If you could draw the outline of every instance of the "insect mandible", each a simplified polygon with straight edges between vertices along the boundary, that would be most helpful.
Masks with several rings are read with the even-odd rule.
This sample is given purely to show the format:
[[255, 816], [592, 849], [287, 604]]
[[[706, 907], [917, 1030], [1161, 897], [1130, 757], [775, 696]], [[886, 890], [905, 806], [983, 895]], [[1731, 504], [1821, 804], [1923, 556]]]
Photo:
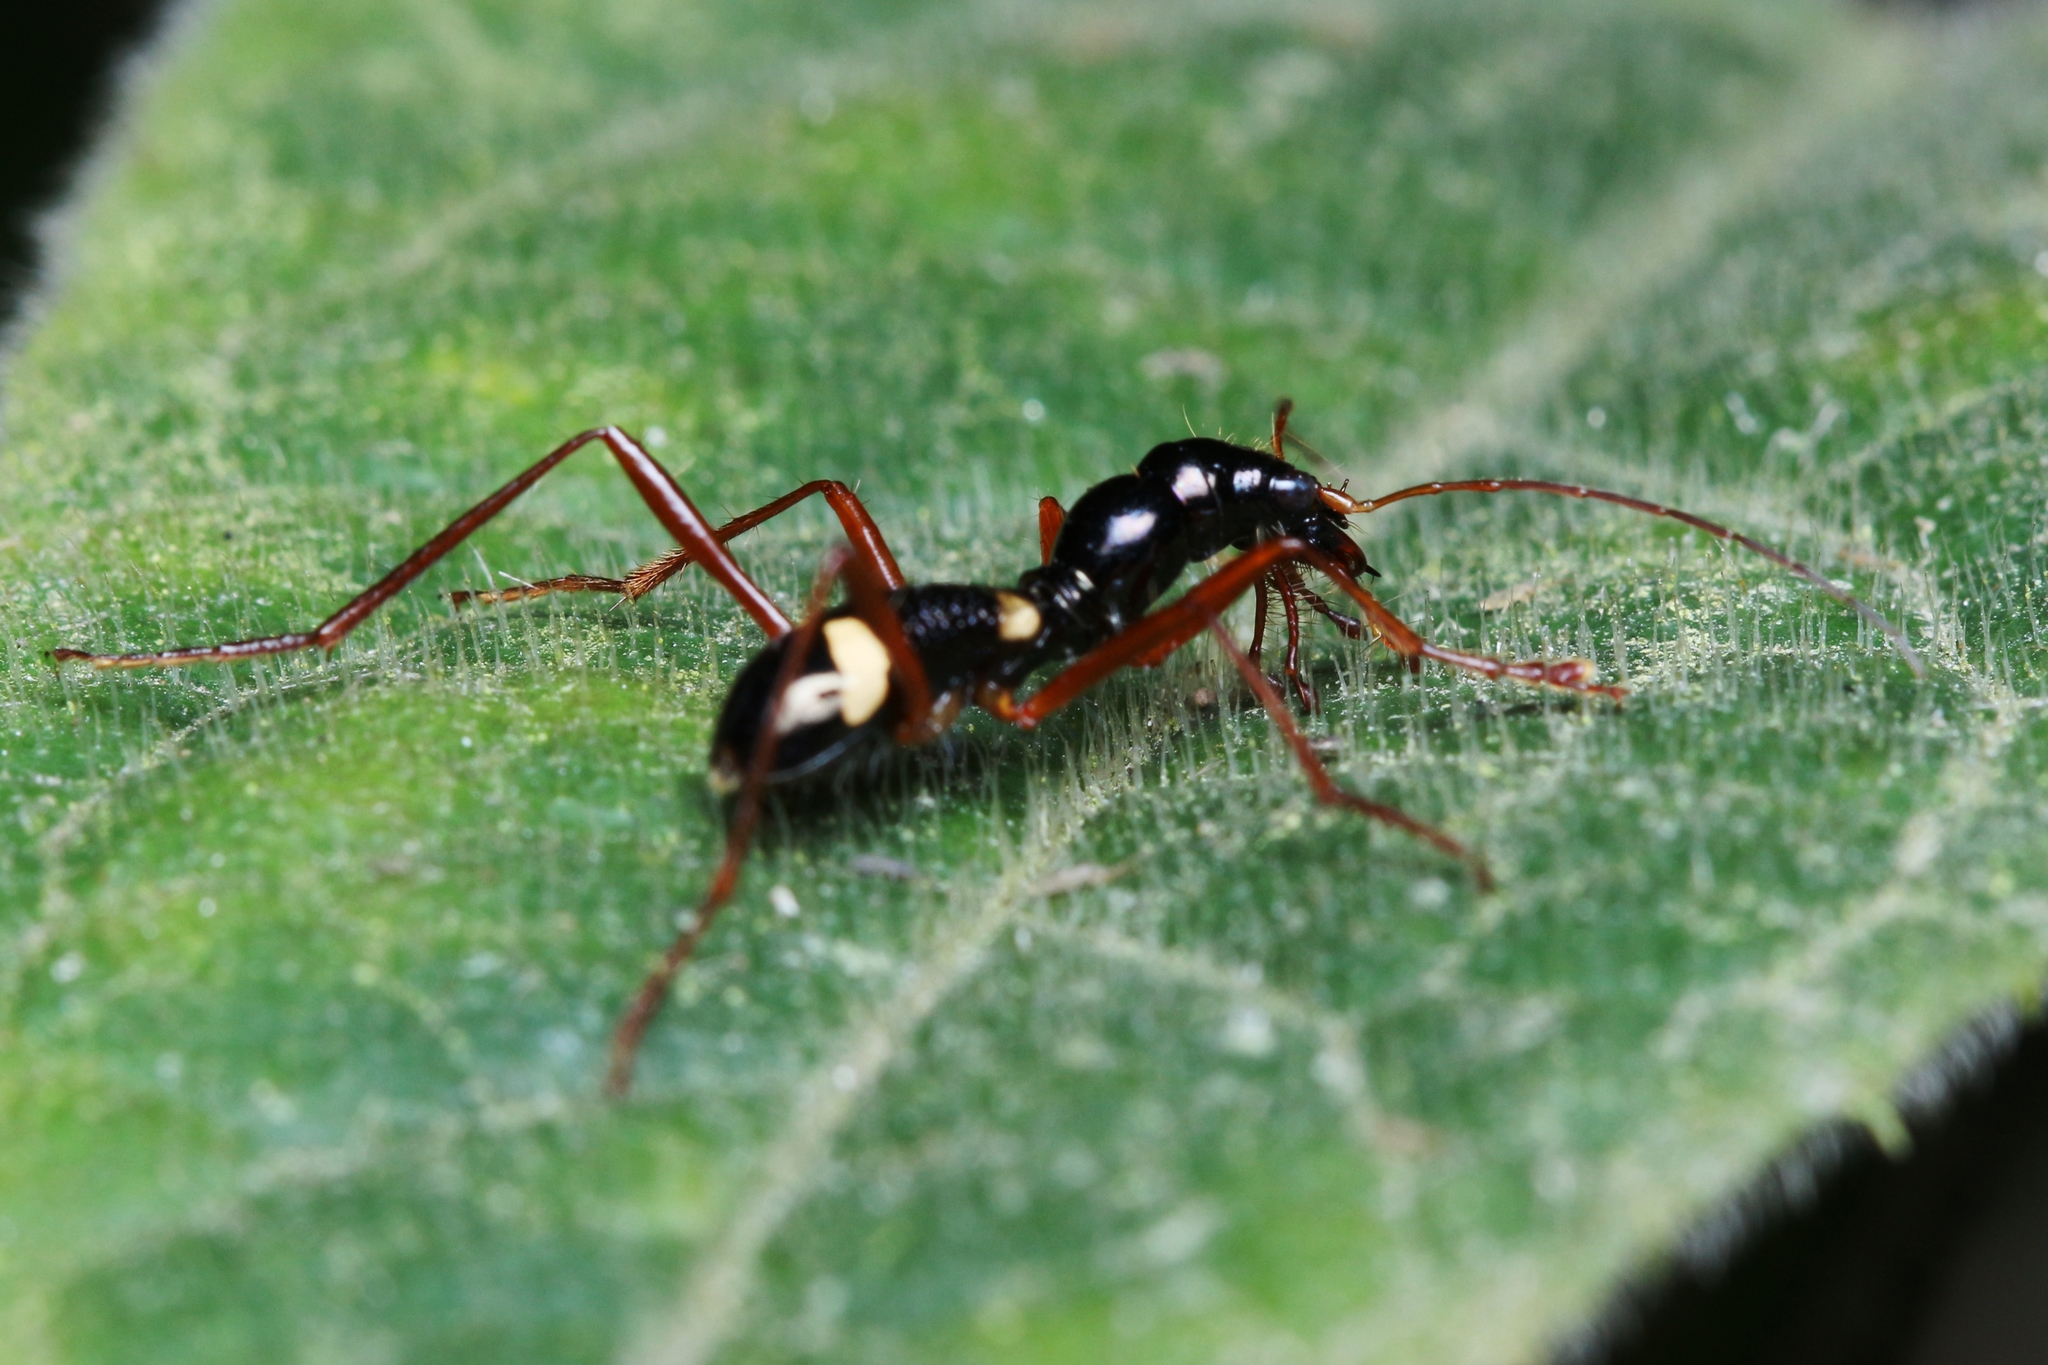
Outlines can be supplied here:
[[[735, 677], [714, 731], [709, 780], [732, 803], [722, 860], [697, 909], [651, 971], [614, 1031], [605, 1088], [616, 1098], [628, 1092], [638, 1049], [675, 979], [734, 893], [768, 787], [826, 769], [872, 743], [924, 744], [944, 733], [968, 704], [1028, 731], [1121, 668], [1154, 666], [1201, 634], [1212, 635], [1286, 740], [1318, 799], [1407, 832], [1466, 864], [1482, 891], [1493, 885], [1483, 859], [1444, 832], [1397, 809], [1345, 790], [1333, 780], [1260, 663], [1270, 599], [1277, 596], [1285, 618], [1284, 681], [1308, 709], [1317, 704], [1298, 659], [1303, 612], [1317, 613], [1353, 640], [1372, 636], [1417, 672], [1425, 659], [1483, 676], [1620, 700], [1626, 689], [1598, 682], [1587, 659], [1508, 661], [1433, 644], [1397, 617], [1359, 581], [1378, 574], [1347, 530], [1347, 519], [1411, 498], [1454, 492], [1536, 492], [1606, 502], [1685, 524], [1760, 555], [1849, 607], [1889, 639], [1918, 676], [1921, 660], [1891, 621], [1812, 568], [1755, 539], [1675, 508], [1580, 484], [1500, 478], [1432, 482], [1361, 500], [1287, 461], [1288, 400], [1276, 407], [1269, 451], [1200, 436], [1157, 445], [1134, 470], [1094, 485], [1066, 511], [1051, 497], [1039, 502], [1041, 562], [1008, 587], [908, 583], [881, 532], [852, 489], [837, 480], [816, 480], [714, 529], [668, 472], [623, 429], [606, 426], [577, 434], [467, 511], [325, 621], [303, 633], [120, 655], [56, 648], [50, 657], [111, 669], [222, 662], [336, 645], [367, 617], [578, 449], [595, 442], [608, 448], [677, 546], [620, 579], [574, 574], [499, 591], [451, 593], [455, 604], [511, 601], [557, 592], [601, 592], [636, 599], [694, 562], [726, 589], [769, 639]], [[744, 572], [726, 543], [816, 494], [828, 502], [848, 540], [826, 556], [798, 623]], [[1220, 618], [1245, 592], [1256, 592], [1253, 643], [1240, 649]], [[1184, 570], [1229, 549], [1240, 553], [1166, 605], [1157, 605]], [[1304, 570], [1316, 571], [1342, 594], [1336, 607], [1307, 585]], [[1022, 700], [1017, 691], [1044, 667], [1059, 669]], [[828, 609], [832, 587], [843, 577], [847, 600]]]

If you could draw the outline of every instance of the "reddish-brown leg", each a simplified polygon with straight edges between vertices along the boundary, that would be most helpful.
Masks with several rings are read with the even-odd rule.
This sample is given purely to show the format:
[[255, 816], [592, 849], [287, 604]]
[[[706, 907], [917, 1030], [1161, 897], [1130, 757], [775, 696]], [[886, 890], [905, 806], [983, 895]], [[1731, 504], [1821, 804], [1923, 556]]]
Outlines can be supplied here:
[[485, 591], [473, 590], [454, 590], [447, 594], [450, 603], [458, 607], [474, 604], [509, 603], [550, 594], [588, 592], [627, 594], [627, 584], [625, 580], [582, 574], [571, 574], [552, 578], [521, 583], [511, 588]]
[[1293, 399], [1283, 396], [1277, 400], [1273, 416], [1272, 433], [1272, 450], [1275, 457], [1283, 460], [1287, 459], [1284, 442], [1286, 430], [1294, 407]]
[[1290, 746], [1315, 795], [1320, 803], [1338, 806], [1414, 835], [1468, 866], [1480, 892], [1491, 892], [1496, 885], [1483, 859], [1444, 832], [1392, 806], [1370, 800], [1338, 786], [1290, 714], [1284, 699], [1254, 662], [1239, 649], [1219, 620], [1212, 615], [1206, 624]]
[[1592, 682], [1593, 666], [1584, 659], [1507, 661], [1450, 649], [1425, 640], [1348, 575], [1343, 566], [1301, 540], [1281, 539], [1261, 543], [1189, 589], [1182, 597], [1144, 617], [1064, 669], [1024, 702], [996, 689], [984, 689], [974, 700], [996, 717], [1028, 729], [1086, 692], [1108, 675], [1124, 668], [1156, 665], [1189, 640], [1260, 579], [1281, 565], [1302, 564], [1328, 576], [1360, 607], [1371, 629], [1390, 649], [1416, 667], [1426, 658], [1491, 678], [1517, 681], [1621, 699], [1626, 689]]
[[1365, 638], [1369, 633], [1367, 627], [1357, 619], [1334, 609], [1324, 598], [1297, 578], [1295, 586], [1298, 594], [1320, 615], [1331, 622], [1346, 637], [1355, 640]]
[[1924, 664], [1901, 632], [1886, 617], [1809, 566], [1760, 541], [1685, 511], [1611, 491], [1580, 485], [1541, 480], [1491, 478], [1459, 481], [1440, 481], [1408, 487], [1375, 499], [1352, 499], [1337, 490], [1324, 489], [1324, 500], [1336, 510], [1348, 514], [1367, 514], [1404, 500], [1453, 492], [1536, 492], [1580, 499], [1601, 501], [1676, 521], [1742, 547], [1783, 568], [1854, 611], [1892, 643], [1917, 677], [1925, 677]]
[[394, 569], [311, 631], [156, 652], [104, 656], [74, 649], [53, 649], [50, 656], [57, 661], [83, 661], [99, 668], [130, 668], [234, 660], [316, 647], [331, 650], [362, 621], [576, 450], [596, 440], [609, 448], [650, 509], [675, 539], [691, 551], [772, 639], [787, 634], [793, 627], [778, 605], [745, 574], [670, 474], [621, 429], [606, 427], [579, 433], [456, 519]]
[[1253, 630], [1248, 655], [1255, 663], [1260, 662], [1268, 619], [1273, 578], [1269, 575], [1260, 580], [1254, 587], [1254, 617]]
[[1229, 604], [1272, 574], [1302, 563], [1327, 575], [1359, 605], [1377, 636], [1404, 658], [1417, 662], [1426, 657], [1479, 674], [1622, 698], [1624, 689], [1591, 683], [1592, 666], [1586, 660], [1508, 662], [1447, 649], [1425, 641], [1347, 574], [1340, 564], [1300, 540], [1285, 539], [1261, 543], [1188, 590], [1181, 598], [1150, 614], [1066, 668], [1021, 704], [1008, 692], [984, 686], [975, 702], [1000, 719], [1029, 730], [1116, 670], [1157, 663], [1205, 629], [1217, 630], [1233, 660], [1284, 732], [1320, 796], [1409, 831], [1473, 865], [1475, 877], [1484, 889], [1492, 884], [1482, 864], [1447, 835], [1401, 813], [1340, 791], [1317, 761], [1274, 687], [1216, 624]]
[[1301, 622], [1297, 603], [1299, 593], [1305, 590], [1298, 575], [1289, 567], [1282, 567], [1270, 576], [1277, 583], [1284, 611], [1287, 631], [1287, 643], [1284, 659], [1284, 674], [1307, 712], [1314, 714], [1319, 711], [1319, 700], [1301, 672], [1299, 655], [1301, 634]]
[[[880, 530], [853, 490], [838, 480], [814, 480], [723, 525], [713, 533], [721, 545], [786, 511], [810, 496], [823, 495], [834, 511], [856, 553], [867, 560], [890, 589], [903, 586], [905, 579]], [[602, 592], [622, 595], [629, 599], [641, 597], [696, 560], [695, 552], [679, 545], [618, 579], [574, 574], [492, 591], [459, 591], [448, 594], [455, 605], [509, 603], [554, 592]]]
[[[1159, 660], [1206, 628], [1216, 633], [1233, 662], [1282, 731], [1321, 801], [1347, 808], [1413, 834], [1469, 865], [1481, 890], [1492, 890], [1492, 880], [1483, 862], [1447, 834], [1392, 807], [1345, 792], [1334, 783], [1289, 713], [1286, 703], [1260, 669], [1230, 639], [1220, 625], [1220, 613], [1243, 592], [1260, 585], [1278, 567], [1299, 561], [1348, 579], [1341, 567], [1301, 541], [1283, 540], [1262, 544], [1196, 585], [1175, 602], [1151, 614], [1055, 676], [1032, 697], [1021, 703], [1005, 692], [985, 687], [976, 702], [1001, 719], [1029, 730], [1110, 673], [1144, 659]], [[1383, 619], [1381, 634], [1413, 650], [1425, 644], [1365, 592], [1357, 590]]]
[[1365, 624], [1356, 618], [1334, 608], [1297, 574], [1294, 585], [1297, 595], [1315, 611], [1333, 624], [1346, 637], [1354, 640], [1366, 638], [1371, 633]]
[[883, 582], [872, 563], [856, 551], [848, 565], [849, 598], [857, 614], [870, 627], [889, 655], [902, 714], [894, 736], [899, 745], [918, 745], [938, 738], [950, 725], [959, 708], [958, 699], [950, 698], [935, 708], [922, 661], [909, 642], [900, 619], [888, 600], [889, 586]]
[[1041, 497], [1038, 507], [1039, 529], [1041, 545], [1042, 563], [1049, 563], [1065, 518], [1064, 511], [1057, 499], [1051, 496]]
[[[763, 724], [733, 809], [722, 860], [692, 919], [680, 931], [647, 977], [613, 1033], [605, 1090], [610, 1099], [624, 1099], [630, 1091], [637, 1054], [646, 1033], [665, 1002], [676, 975], [692, 957], [735, 890], [758, 823], [777, 735], [773, 724]], [[832, 585], [855, 555], [840, 547], [827, 556], [814, 583], [802, 623], [785, 654], [769, 698], [766, 714], [775, 715], [789, 687], [802, 669], [823, 622], [824, 607]]]

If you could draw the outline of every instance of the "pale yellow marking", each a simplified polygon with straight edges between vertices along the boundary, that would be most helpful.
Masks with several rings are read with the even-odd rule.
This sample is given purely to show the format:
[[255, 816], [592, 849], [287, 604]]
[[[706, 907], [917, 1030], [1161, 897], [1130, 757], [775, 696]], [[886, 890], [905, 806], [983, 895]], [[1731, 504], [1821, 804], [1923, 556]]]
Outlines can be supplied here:
[[835, 715], [844, 715], [847, 676], [840, 672], [820, 672], [801, 675], [790, 683], [777, 709], [773, 729], [778, 736], [820, 723]]
[[999, 615], [999, 636], [1003, 641], [1020, 642], [1035, 639], [1042, 630], [1042, 617], [1035, 605], [1020, 595], [1008, 592], [997, 592]]
[[853, 616], [829, 620], [822, 626], [829, 653], [842, 679], [839, 700], [840, 717], [849, 726], [860, 726], [874, 715], [888, 695], [890, 662], [886, 648], [866, 623]]

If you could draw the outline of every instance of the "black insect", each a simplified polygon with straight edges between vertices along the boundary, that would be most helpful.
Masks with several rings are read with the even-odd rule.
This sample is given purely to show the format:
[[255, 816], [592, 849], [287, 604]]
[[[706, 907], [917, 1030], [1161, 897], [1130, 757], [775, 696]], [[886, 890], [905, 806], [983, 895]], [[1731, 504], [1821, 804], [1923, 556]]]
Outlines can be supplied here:
[[[1917, 676], [1923, 667], [1891, 622], [1808, 566], [1746, 536], [1679, 510], [1596, 488], [1537, 480], [1489, 479], [1427, 483], [1368, 500], [1323, 483], [1286, 459], [1287, 400], [1276, 409], [1270, 451], [1196, 437], [1155, 446], [1134, 471], [1096, 484], [1066, 513], [1052, 497], [1039, 502], [1042, 562], [1009, 587], [907, 583], [881, 533], [852, 490], [836, 480], [813, 481], [714, 530], [661, 464], [618, 427], [581, 432], [482, 501], [311, 632], [147, 653], [108, 655], [58, 648], [52, 658], [118, 669], [222, 661], [336, 645], [360, 622], [576, 450], [596, 440], [608, 447], [678, 547], [620, 579], [575, 574], [500, 591], [453, 593], [455, 603], [506, 602], [561, 591], [641, 596], [692, 562], [703, 565], [770, 637], [736, 677], [715, 729], [709, 773], [714, 790], [734, 798], [723, 860], [695, 915], [652, 971], [615, 1031], [606, 1088], [617, 1097], [629, 1089], [637, 1049], [673, 982], [733, 893], [769, 785], [821, 771], [868, 744], [924, 744], [943, 733], [968, 703], [1028, 730], [1115, 671], [1157, 665], [1200, 633], [1211, 633], [1288, 742], [1318, 798], [1411, 833], [1466, 864], [1482, 890], [1493, 885], [1483, 860], [1437, 828], [1336, 785], [1259, 663], [1271, 598], [1278, 597], [1286, 622], [1283, 678], [1306, 708], [1317, 704], [1298, 662], [1302, 612], [1314, 611], [1350, 638], [1374, 637], [1418, 671], [1425, 658], [1479, 675], [1622, 699], [1625, 689], [1596, 682], [1589, 660], [1510, 662], [1432, 644], [1399, 619], [1358, 581], [1377, 574], [1347, 531], [1347, 519], [1410, 498], [1450, 492], [1538, 492], [1607, 502], [1678, 521], [1756, 552], [1852, 608], [1896, 645]], [[850, 542], [827, 555], [798, 625], [740, 568], [725, 543], [815, 494], [827, 499]], [[1251, 649], [1240, 649], [1219, 620], [1233, 601], [1256, 589]], [[1234, 548], [1239, 555], [1165, 606], [1156, 606], [1188, 566]], [[1301, 571], [1312, 568], [1342, 593], [1341, 610], [1306, 585]], [[1060, 668], [1023, 700], [1016, 691], [1043, 668]], [[834, 583], [845, 578], [846, 602], [826, 609]]]

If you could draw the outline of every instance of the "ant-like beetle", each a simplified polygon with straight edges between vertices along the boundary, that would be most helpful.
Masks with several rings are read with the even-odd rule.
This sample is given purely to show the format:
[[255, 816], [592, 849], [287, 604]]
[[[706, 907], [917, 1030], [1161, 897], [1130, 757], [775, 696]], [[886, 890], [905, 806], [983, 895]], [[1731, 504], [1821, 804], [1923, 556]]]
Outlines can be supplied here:
[[[1603, 501], [1682, 523], [1757, 553], [1850, 607], [1894, 644], [1917, 677], [1925, 670], [1906, 639], [1885, 617], [1810, 567], [1750, 537], [1676, 509], [1597, 488], [1539, 480], [1487, 479], [1426, 483], [1368, 500], [1321, 482], [1285, 459], [1290, 400], [1276, 407], [1270, 452], [1201, 436], [1157, 445], [1134, 470], [1088, 489], [1068, 512], [1049, 496], [1038, 504], [1042, 562], [1009, 587], [908, 583], [881, 533], [853, 491], [838, 480], [815, 480], [714, 530], [665, 468], [619, 427], [578, 434], [484, 499], [312, 631], [212, 645], [112, 656], [58, 648], [50, 657], [109, 669], [177, 665], [334, 647], [362, 621], [571, 454], [595, 440], [607, 446], [678, 547], [619, 579], [574, 574], [500, 591], [452, 593], [455, 604], [512, 601], [553, 592], [604, 592], [636, 599], [693, 562], [715, 577], [770, 638], [734, 679], [715, 729], [709, 777], [718, 794], [735, 797], [722, 861], [697, 910], [651, 972], [614, 1032], [606, 1090], [616, 1098], [628, 1092], [638, 1047], [674, 980], [733, 893], [770, 785], [818, 772], [875, 740], [913, 746], [938, 738], [970, 702], [1006, 722], [1029, 730], [1118, 669], [1155, 666], [1205, 631], [1213, 635], [1289, 744], [1318, 799], [1406, 831], [1465, 863], [1482, 891], [1493, 886], [1483, 860], [1441, 830], [1336, 785], [1259, 663], [1271, 595], [1278, 595], [1286, 620], [1285, 679], [1307, 709], [1317, 703], [1299, 668], [1301, 613], [1312, 609], [1354, 640], [1371, 634], [1417, 672], [1426, 658], [1477, 674], [1621, 700], [1626, 689], [1596, 682], [1590, 660], [1508, 662], [1427, 642], [1358, 582], [1377, 573], [1347, 532], [1347, 519], [1406, 499], [1450, 492], [1535, 492]], [[826, 556], [799, 625], [740, 568], [725, 543], [815, 494], [826, 498], [850, 541]], [[1241, 650], [1219, 619], [1232, 602], [1256, 589], [1253, 643]], [[1185, 568], [1232, 548], [1240, 554], [1165, 606], [1152, 610]], [[1335, 609], [1302, 580], [1305, 567], [1332, 581], [1358, 615]], [[1065, 665], [1025, 700], [1015, 693], [1038, 669]], [[826, 610], [832, 585], [846, 578], [847, 603]]]

